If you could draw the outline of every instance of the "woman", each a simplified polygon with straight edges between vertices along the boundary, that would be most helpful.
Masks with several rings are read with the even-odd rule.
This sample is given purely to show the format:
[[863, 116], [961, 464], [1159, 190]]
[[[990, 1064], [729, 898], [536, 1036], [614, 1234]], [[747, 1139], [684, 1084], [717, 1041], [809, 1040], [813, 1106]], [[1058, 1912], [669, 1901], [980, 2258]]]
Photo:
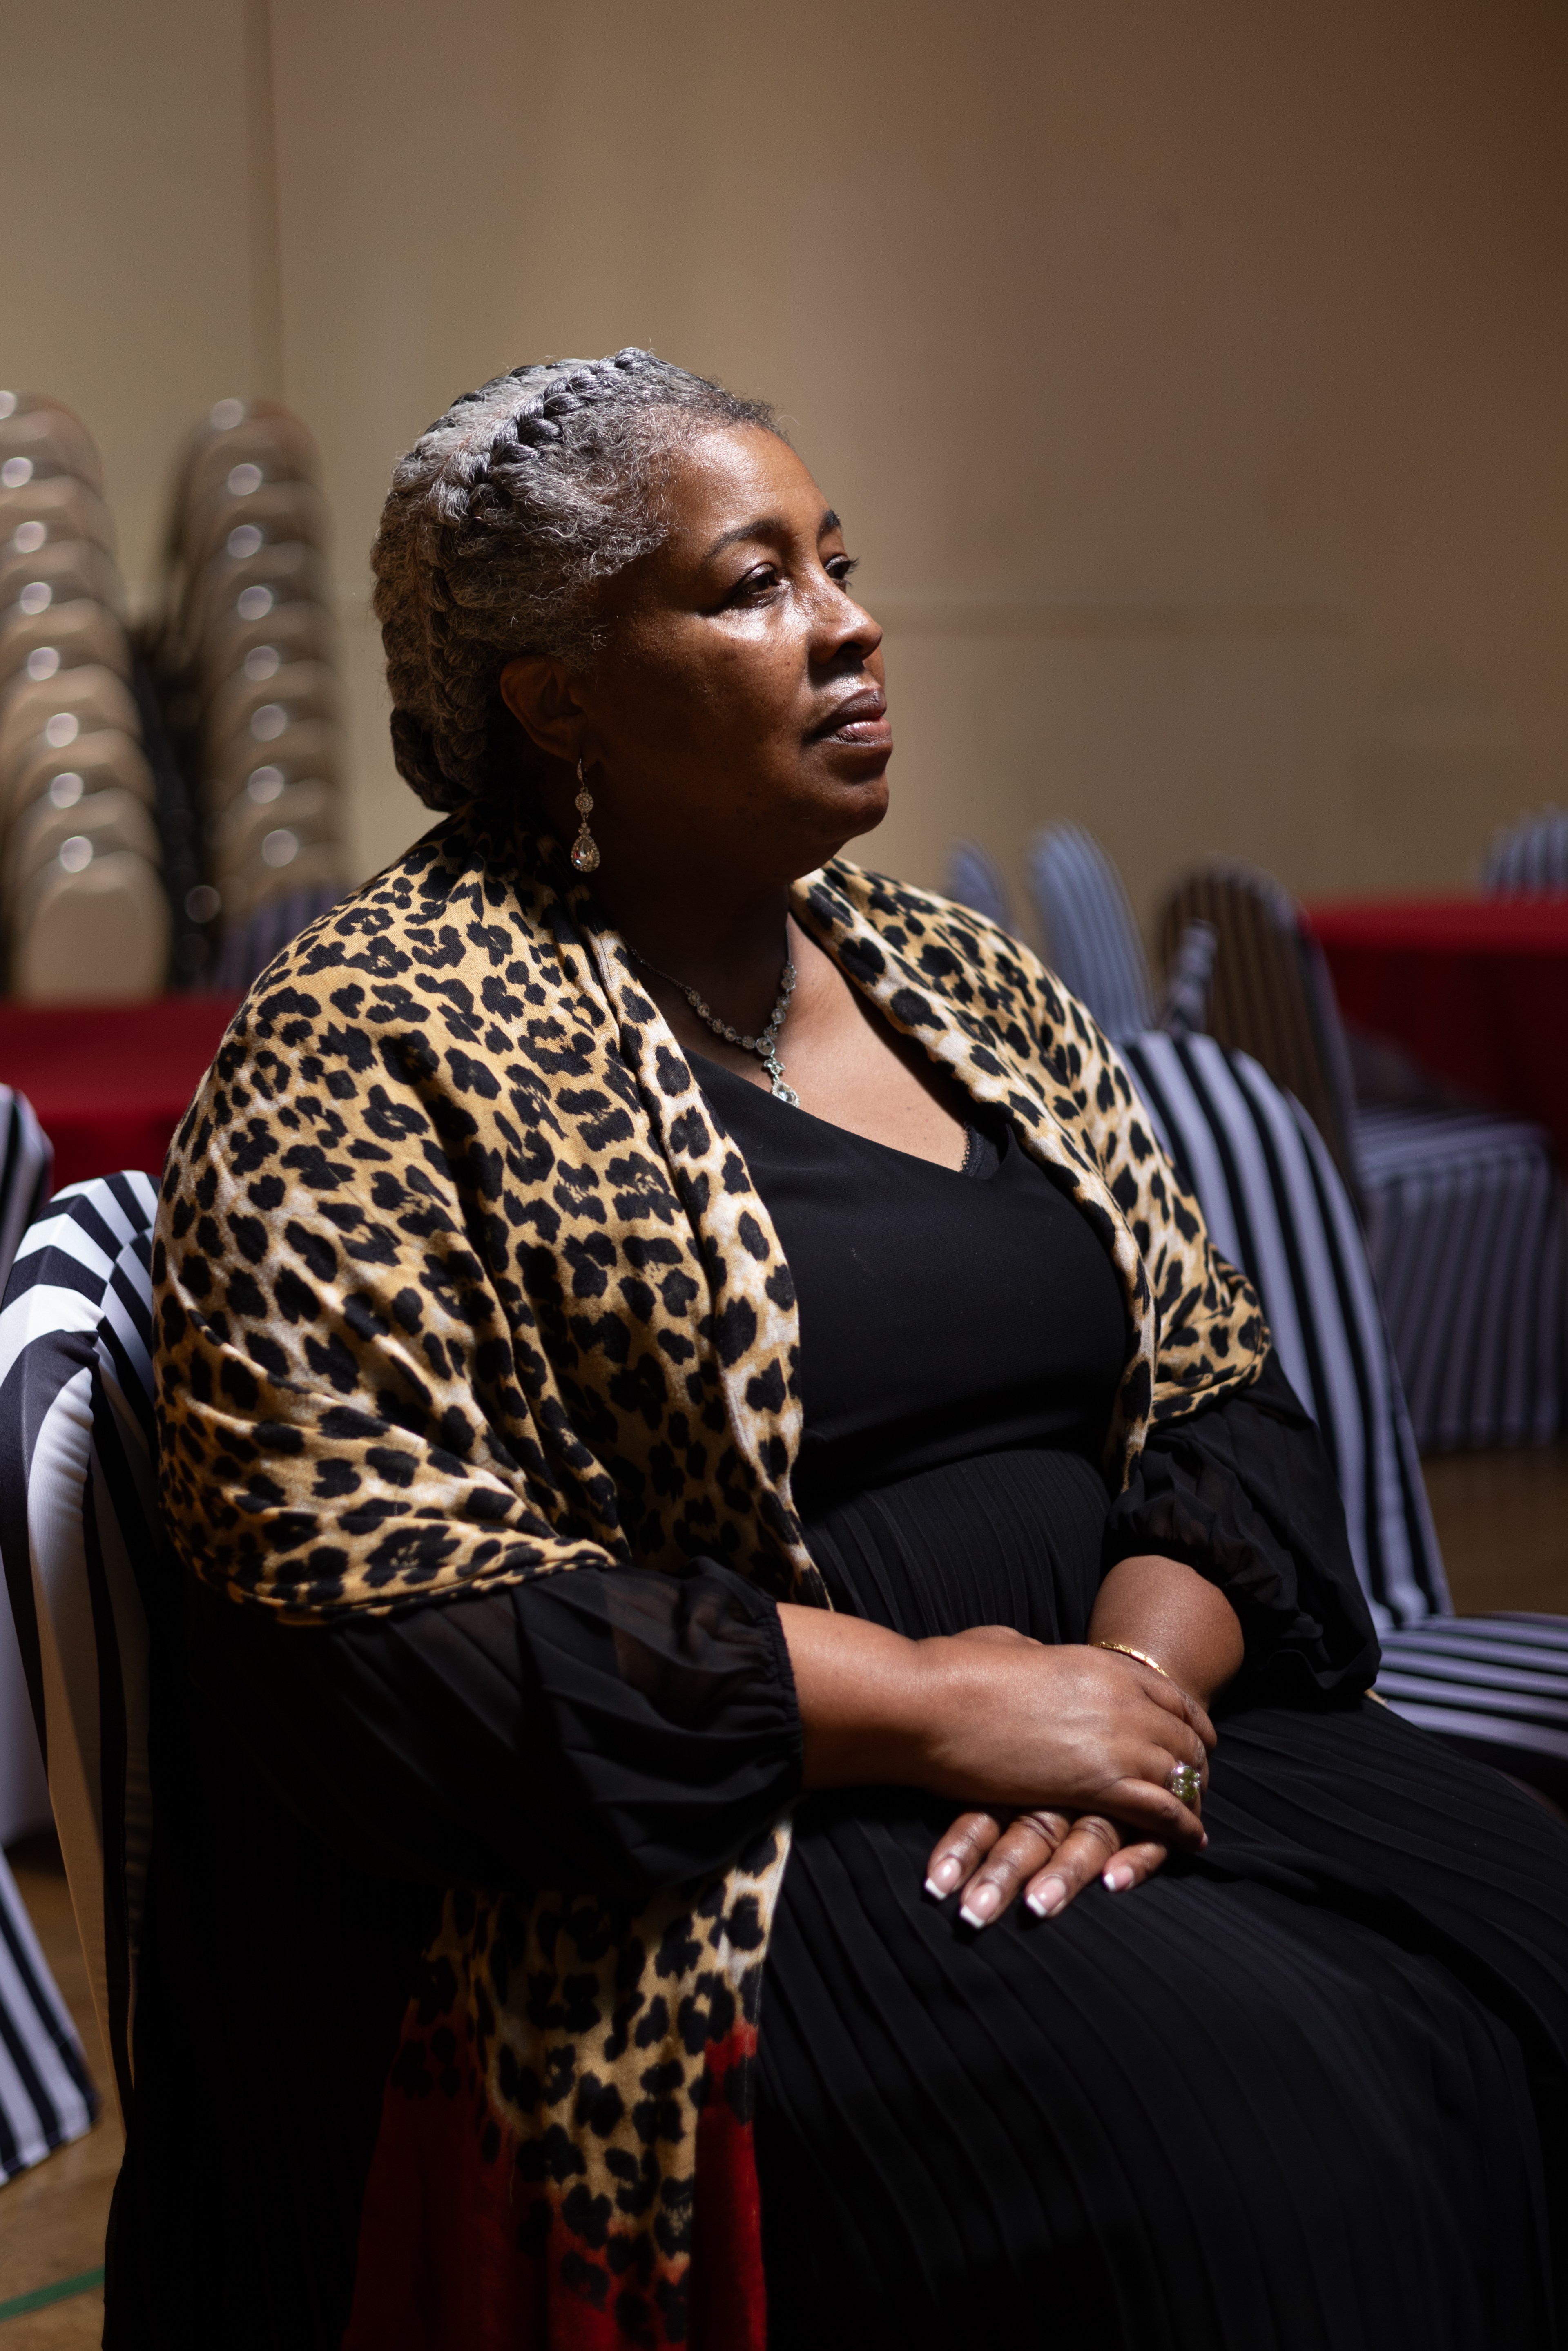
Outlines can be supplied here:
[[[632, 350], [611, 360], [520, 369], [458, 402], [400, 465], [374, 553], [399, 768], [447, 821], [285, 953], [243, 1006], [170, 1156], [157, 1255], [163, 1501], [183, 1572], [188, 1687], [170, 1692], [133, 2137], [116, 2226], [118, 2341], [176, 2307], [160, 2239], [201, 2266], [210, 2340], [396, 2346], [763, 2342], [1176, 2346], [1543, 2346], [1557, 2339], [1568, 1845], [1529, 1800], [1364, 1701], [1377, 1654], [1318, 1440], [1277, 1370], [1250, 1290], [1218, 1260], [1103, 1039], [1030, 956], [979, 919], [839, 859], [884, 812], [890, 745], [878, 628], [852, 598], [842, 528], [766, 411]], [[212, 2162], [216, 2085], [238, 2107]], [[193, 2087], [193, 2043], [226, 2056]]]

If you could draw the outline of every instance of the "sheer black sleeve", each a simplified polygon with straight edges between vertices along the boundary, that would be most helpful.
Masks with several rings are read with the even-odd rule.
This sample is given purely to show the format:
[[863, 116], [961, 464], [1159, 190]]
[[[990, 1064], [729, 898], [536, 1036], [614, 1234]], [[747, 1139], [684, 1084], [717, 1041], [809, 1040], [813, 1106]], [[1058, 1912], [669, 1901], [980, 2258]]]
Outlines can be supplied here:
[[1379, 1653], [1372, 1617], [1354, 1570], [1338, 1488], [1321, 1438], [1271, 1353], [1256, 1384], [1153, 1430], [1128, 1487], [1113, 1506], [1107, 1531], [1106, 1565], [1145, 1552], [1181, 1560], [1220, 1588], [1238, 1614], [1246, 1640], [1246, 1661], [1239, 1687], [1270, 1690], [1283, 1698], [1332, 1699], [1366, 1689], [1376, 1674]]
[[189, 1668], [283, 1800], [330, 1845], [361, 1868], [444, 1886], [526, 1886], [543, 1872], [633, 1898], [726, 1864], [800, 1788], [802, 1734], [786, 1645], [774, 1604], [732, 1571], [701, 1561], [683, 1576], [639, 1570], [559, 1573], [504, 1592], [328, 1627], [283, 1626], [196, 1586], [189, 1594]]

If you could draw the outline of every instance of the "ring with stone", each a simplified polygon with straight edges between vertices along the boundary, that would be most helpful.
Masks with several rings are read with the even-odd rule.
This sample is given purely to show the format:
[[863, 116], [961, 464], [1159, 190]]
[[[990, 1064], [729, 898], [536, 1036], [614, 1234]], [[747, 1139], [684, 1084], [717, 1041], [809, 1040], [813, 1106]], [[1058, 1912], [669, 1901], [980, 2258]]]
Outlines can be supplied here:
[[1195, 1808], [1201, 1793], [1201, 1777], [1197, 1768], [1186, 1762], [1178, 1762], [1172, 1767], [1166, 1782], [1166, 1789], [1185, 1805]]

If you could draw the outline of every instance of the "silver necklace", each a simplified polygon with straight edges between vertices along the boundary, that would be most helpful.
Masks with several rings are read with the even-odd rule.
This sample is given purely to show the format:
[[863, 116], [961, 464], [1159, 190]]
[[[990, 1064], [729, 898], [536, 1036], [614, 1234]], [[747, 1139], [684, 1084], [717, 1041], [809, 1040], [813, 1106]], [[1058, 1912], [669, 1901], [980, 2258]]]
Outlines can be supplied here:
[[764, 1028], [756, 1035], [740, 1032], [716, 1015], [695, 987], [687, 986], [629, 946], [635, 962], [679, 990], [698, 1018], [721, 1038], [758, 1055], [770, 1081], [773, 1098], [799, 1107], [799, 1095], [785, 1082], [784, 1069], [777, 1051], [777, 1040], [789, 1011], [797, 976], [792, 961], [787, 956], [781, 971], [778, 998]]

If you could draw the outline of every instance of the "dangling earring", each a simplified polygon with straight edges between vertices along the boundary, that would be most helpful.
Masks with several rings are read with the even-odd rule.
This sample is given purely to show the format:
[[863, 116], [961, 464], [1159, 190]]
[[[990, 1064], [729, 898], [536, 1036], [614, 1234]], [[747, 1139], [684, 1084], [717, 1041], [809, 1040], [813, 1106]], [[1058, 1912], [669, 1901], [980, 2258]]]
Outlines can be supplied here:
[[575, 870], [581, 873], [592, 872], [600, 864], [601, 853], [589, 828], [588, 820], [593, 807], [592, 798], [585, 784], [583, 758], [580, 757], [577, 765], [578, 791], [574, 802], [581, 819], [580, 828], [570, 852], [570, 861]]

